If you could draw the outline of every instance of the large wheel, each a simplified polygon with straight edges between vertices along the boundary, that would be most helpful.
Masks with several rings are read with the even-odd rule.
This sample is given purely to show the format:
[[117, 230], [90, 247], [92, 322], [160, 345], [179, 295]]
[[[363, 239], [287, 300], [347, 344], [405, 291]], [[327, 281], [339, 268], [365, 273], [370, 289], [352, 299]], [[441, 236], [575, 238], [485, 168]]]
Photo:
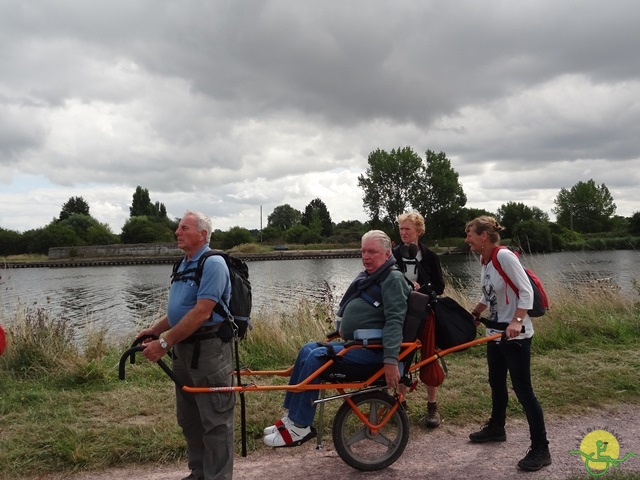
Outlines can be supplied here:
[[[345, 463], [356, 469], [364, 471], [374, 471], [383, 469], [394, 463], [404, 451], [409, 438], [409, 421], [406, 413], [402, 407], [398, 408], [386, 424], [375, 433], [364, 425], [349, 404], [345, 402], [340, 407], [335, 417], [333, 425], [333, 440], [336, 450]], [[374, 425], [379, 424], [396, 402], [395, 398], [384, 392], [376, 391], [356, 395], [351, 398], [361, 413]]]

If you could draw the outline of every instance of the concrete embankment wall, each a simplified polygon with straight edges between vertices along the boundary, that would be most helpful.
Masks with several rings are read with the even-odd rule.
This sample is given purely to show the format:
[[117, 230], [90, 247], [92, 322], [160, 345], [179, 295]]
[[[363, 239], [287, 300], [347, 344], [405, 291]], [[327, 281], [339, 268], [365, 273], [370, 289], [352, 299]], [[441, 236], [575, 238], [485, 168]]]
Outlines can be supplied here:
[[[163, 244], [141, 244], [113, 245], [78, 247], [58, 247], [49, 249], [48, 259], [44, 261], [28, 262], [5, 262], [0, 265], [0, 269], [5, 268], [71, 267], [150, 264], [163, 264], [172, 263], [185, 254], [173, 243], [165, 243]], [[333, 249], [331, 250], [296, 250], [276, 251], [261, 253], [232, 253], [230, 254], [246, 261], [311, 259], [334, 258], [360, 258], [360, 249]], [[440, 248], [438, 254], [449, 254], [462, 253], [458, 250], [450, 248], [445, 249]]]
[[50, 248], [48, 252], [48, 260], [55, 260], [73, 258], [102, 258], [125, 257], [142, 257], [165, 256], [179, 256], [184, 254], [177, 246], [176, 243], [155, 243], [153, 244], [128, 244], [124, 245], [120, 244], [114, 245], [72, 247], [60, 247]]
[[[58, 247], [49, 249], [48, 260], [53, 261], [67, 260], [100, 259], [107, 260], [116, 258], [121, 259], [131, 258], [158, 259], [179, 257], [185, 254], [174, 243], [166, 244], [141, 244], [71, 247]], [[360, 256], [360, 249], [334, 249], [330, 250], [296, 250], [276, 251], [260, 253], [232, 253], [230, 254], [248, 261], [253, 260], [276, 259], [323, 258], [337, 258], [356, 257]]]

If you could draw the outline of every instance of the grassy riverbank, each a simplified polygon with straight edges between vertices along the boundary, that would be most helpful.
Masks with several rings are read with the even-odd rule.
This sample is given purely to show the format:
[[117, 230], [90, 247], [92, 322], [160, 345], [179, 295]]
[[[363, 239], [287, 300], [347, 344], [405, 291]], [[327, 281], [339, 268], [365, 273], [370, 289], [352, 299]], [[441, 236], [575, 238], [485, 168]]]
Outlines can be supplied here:
[[[118, 380], [118, 361], [128, 345], [114, 343], [101, 332], [93, 333], [81, 352], [72, 341], [73, 333], [64, 319], [50, 318], [44, 309], [27, 309], [10, 322], [8, 349], [0, 359], [0, 479], [33, 478], [39, 474], [104, 468], [128, 463], [167, 462], [183, 458], [185, 452], [183, 438], [175, 423], [173, 386], [163, 371], [139, 357], [135, 365], [127, 365], [125, 382]], [[553, 309], [548, 315], [537, 320], [532, 369], [537, 393], [548, 417], [558, 414], [576, 415], [607, 405], [626, 403], [640, 405], [640, 308], [637, 295], [632, 298], [604, 288], [569, 292], [555, 286], [550, 290]], [[330, 328], [332, 293], [327, 291], [327, 301], [316, 304], [301, 303], [295, 311], [284, 313], [259, 312], [255, 317], [255, 328], [240, 349], [243, 363], [255, 370], [286, 367], [292, 363], [300, 345], [308, 340], [319, 340]], [[440, 390], [440, 408], [448, 423], [477, 425], [486, 419], [490, 406], [483, 346], [448, 356], [449, 375]], [[279, 417], [283, 392], [260, 393], [246, 393], [250, 451], [262, 448], [262, 428]], [[424, 385], [407, 398], [413, 427], [418, 428], [426, 403]], [[324, 433], [330, 438], [330, 422], [339, 402], [328, 402]], [[512, 397], [509, 416], [523, 416], [520, 407]], [[449, 291], [449, 295], [470, 306], [457, 292]], [[266, 379], [256, 377], [255, 382], [264, 383]], [[283, 383], [287, 380], [280, 378], [273, 381]]]

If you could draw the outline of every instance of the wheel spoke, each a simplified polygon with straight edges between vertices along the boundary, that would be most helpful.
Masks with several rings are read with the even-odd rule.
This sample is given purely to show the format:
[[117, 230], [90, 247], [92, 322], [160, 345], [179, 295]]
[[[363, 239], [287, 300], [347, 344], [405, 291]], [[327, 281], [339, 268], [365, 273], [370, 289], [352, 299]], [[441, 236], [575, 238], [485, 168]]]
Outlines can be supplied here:
[[408, 440], [408, 418], [403, 410], [395, 410], [384, 426], [379, 426], [381, 421], [394, 406], [396, 399], [385, 393], [375, 392], [352, 397], [357, 408], [370, 424], [378, 427], [374, 434], [363, 422], [349, 404], [343, 404], [339, 410], [334, 421], [333, 436], [336, 449], [341, 458], [352, 467], [364, 471], [373, 471], [383, 469], [395, 462], [403, 452]]
[[367, 435], [368, 428], [364, 425], [359, 429], [352, 435], [347, 438], [345, 442], [347, 446], [351, 446], [361, 441], [367, 440], [368, 434]]
[[377, 433], [377, 434], [369, 438], [372, 441], [385, 446], [391, 449], [397, 445], [397, 442], [394, 441], [390, 439], [384, 434], [380, 432]]

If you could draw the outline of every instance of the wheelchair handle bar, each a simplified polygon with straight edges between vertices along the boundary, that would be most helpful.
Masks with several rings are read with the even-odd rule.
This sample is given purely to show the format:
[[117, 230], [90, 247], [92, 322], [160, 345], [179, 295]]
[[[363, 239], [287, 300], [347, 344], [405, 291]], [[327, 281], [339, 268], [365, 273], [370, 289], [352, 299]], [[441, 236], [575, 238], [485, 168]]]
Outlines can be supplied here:
[[[119, 361], [119, 380], [125, 380], [125, 366], [128, 358], [131, 364], [135, 364], [135, 354], [144, 350], [146, 347], [140, 344], [145, 340], [150, 338], [156, 340], [159, 337], [152, 335], [145, 335], [136, 339], [128, 350], [124, 352]], [[180, 389], [184, 386], [173, 372], [161, 358], [156, 362], [160, 367], [174, 382]]]

